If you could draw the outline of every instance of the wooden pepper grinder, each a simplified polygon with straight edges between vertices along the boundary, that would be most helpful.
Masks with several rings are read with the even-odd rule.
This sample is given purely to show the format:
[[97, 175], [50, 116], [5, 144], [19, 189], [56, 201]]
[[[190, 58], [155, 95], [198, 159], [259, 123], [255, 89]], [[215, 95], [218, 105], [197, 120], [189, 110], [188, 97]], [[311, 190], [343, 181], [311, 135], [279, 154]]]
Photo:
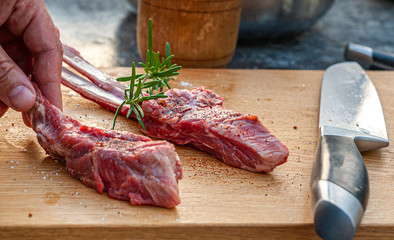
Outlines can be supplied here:
[[173, 62], [184, 67], [201, 68], [211, 68], [226, 67], [231, 60], [235, 50], [237, 41], [240, 19], [242, 0], [138, 0], [138, 7], [137, 32], [137, 42], [140, 55], [145, 61], [148, 42], [147, 36], [148, 22], [150, 17], [152, 19], [153, 31], [153, 50], [160, 52], [161, 56], [165, 57], [165, 44], [169, 41], [171, 48], [171, 52], [174, 56]]

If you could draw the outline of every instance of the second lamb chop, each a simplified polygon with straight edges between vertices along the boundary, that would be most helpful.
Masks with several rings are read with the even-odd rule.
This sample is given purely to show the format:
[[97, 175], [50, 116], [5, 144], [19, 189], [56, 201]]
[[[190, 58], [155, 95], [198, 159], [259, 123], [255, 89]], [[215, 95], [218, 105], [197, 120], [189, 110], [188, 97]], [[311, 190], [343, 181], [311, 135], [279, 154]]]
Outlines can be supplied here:
[[108, 130], [85, 126], [73, 119], [65, 115], [48, 101], [36, 87], [37, 97], [35, 105], [27, 113], [33, 129], [37, 134], [38, 142], [53, 159], [59, 160], [65, 164], [67, 169], [72, 176], [82, 181], [86, 186], [94, 188], [100, 193], [107, 191], [110, 197], [128, 201], [133, 205], [151, 205], [169, 208], [174, 207], [180, 203], [178, 180], [182, 178], [182, 174], [179, 158], [173, 145], [165, 141], [153, 141], [147, 137], [137, 135], [127, 132]]

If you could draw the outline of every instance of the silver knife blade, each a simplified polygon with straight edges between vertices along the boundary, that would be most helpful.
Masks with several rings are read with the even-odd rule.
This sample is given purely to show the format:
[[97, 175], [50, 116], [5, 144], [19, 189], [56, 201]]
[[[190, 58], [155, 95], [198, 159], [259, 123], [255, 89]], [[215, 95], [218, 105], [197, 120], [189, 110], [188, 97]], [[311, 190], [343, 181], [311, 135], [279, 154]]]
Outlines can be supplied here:
[[372, 82], [361, 66], [355, 62], [345, 62], [333, 65], [327, 69], [323, 79], [321, 95], [319, 125], [320, 128], [326, 131], [334, 131], [334, 135], [343, 135], [351, 137], [355, 137], [357, 145], [360, 151], [366, 151], [383, 147], [388, 146], [388, 137], [382, 107], [376, 90]]

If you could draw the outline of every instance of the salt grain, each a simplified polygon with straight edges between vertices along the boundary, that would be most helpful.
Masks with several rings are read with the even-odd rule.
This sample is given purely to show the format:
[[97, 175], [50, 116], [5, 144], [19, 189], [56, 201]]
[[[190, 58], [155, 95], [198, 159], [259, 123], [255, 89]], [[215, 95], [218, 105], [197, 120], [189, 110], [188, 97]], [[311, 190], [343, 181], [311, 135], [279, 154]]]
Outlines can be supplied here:
[[44, 176], [43, 178], [45, 181], [46, 177], [46, 176]]
[[11, 166], [11, 169], [15, 168], [13, 167], [15, 166]]
[[192, 83], [186, 82], [181, 81], [180, 84], [181, 86], [186, 87], [191, 87], [194, 85], [190, 84]]
[[28, 190], [24, 190], [25, 194], [27, 191]]
[[76, 217], [77, 220], [80, 220], [80, 217]]
[[104, 217], [100, 220], [104, 221], [106, 219]]

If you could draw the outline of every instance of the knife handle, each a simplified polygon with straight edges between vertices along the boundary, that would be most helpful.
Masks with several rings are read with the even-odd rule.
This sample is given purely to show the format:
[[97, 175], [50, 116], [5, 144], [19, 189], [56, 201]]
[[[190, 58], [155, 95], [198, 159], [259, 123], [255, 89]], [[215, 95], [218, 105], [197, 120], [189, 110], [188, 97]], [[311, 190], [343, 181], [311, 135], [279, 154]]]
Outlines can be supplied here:
[[394, 54], [392, 53], [382, 51], [370, 48], [370, 47], [357, 44], [353, 43], [348, 43], [345, 47], [344, 55], [346, 60], [354, 61], [358, 62], [365, 67], [368, 68], [374, 67], [374, 68], [390, 70], [394, 70]]
[[314, 164], [313, 162], [311, 181], [311, 190], [314, 219], [314, 226], [317, 233], [324, 239], [352, 239], [360, 223], [368, 202], [369, 192], [369, 184], [367, 170], [362, 157], [354, 141], [354, 138], [330, 135], [324, 135], [319, 138]]
[[373, 55], [372, 53], [373, 60], [377, 63], [378, 67], [382, 67], [384, 69], [394, 69], [394, 54], [378, 50], [373, 50]]

